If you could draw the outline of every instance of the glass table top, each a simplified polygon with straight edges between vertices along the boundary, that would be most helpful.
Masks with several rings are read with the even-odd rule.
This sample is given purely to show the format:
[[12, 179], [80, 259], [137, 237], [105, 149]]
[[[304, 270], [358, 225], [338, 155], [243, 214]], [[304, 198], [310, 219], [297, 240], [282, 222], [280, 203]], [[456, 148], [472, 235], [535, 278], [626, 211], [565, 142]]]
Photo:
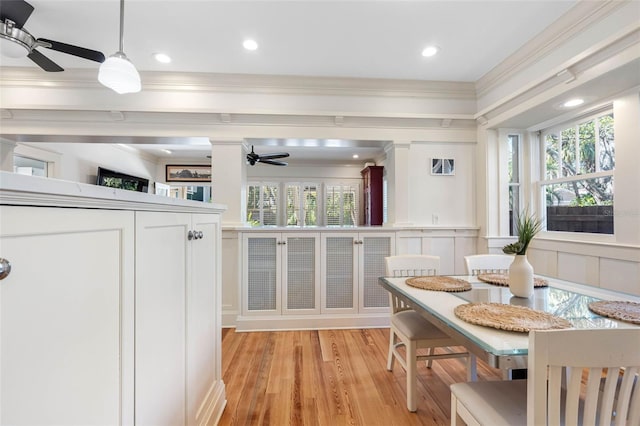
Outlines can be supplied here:
[[528, 333], [500, 330], [494, 328], [471, 324], [455, 316], [454, 310], [457, 305], [472, 302], [487, 302], [519, 305], [546, 312], [568, 320], [576, 328], [615, 328], [638, 327], [636, 325], [615, 320], [598, 315], [589, 310], [588, 305], [591, 301], [604, 300], [630, 300], [640, 302], [640, 297], [604, 289], [547, 277], [540, 277], [548, 280], [550, 287], [536, 288], [532, 297], [528, 299], [512, 296], [508, 287], [498, 286], [479, 281], [476, 276], [454, 276], [470, 282], [473, 288], [469, 291], [457, 292], [429, 291], [406, 285], [406, 278], [381, 277], [379, 281], [385, 288], [406, 298], [409, 304], [415, 309], [423, 312], [441, 323], [441, 327], [448, 328], [469, 344], [473, 344], [482, 351], [493, 366], [499, 366], [501, 357], [526, 356], [528, 349]]
[[500, 287], [492, 286], [480, 289], [477, 285], [472, 290], [452, 294], [466, 301], [475, 303], [484, 302], [490, 302], [524, 306], [533, 309], [546, 312], [570, 321], [575, 328], [618, 328], [619, 322], [594, 313], [588, 308], [588, 304], [601, 299], [554, 287], [535, 288], [532, 298], [522, 298], [513, 296], [507, 287]]

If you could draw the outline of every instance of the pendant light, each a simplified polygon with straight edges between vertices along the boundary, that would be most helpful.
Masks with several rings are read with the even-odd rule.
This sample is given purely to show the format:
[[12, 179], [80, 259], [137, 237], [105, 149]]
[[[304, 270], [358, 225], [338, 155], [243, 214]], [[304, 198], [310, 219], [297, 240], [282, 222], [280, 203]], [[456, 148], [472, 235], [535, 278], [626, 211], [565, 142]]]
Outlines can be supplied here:
[[99, 69], [98, 79], [100, 83], [120, 94], [129, 93], [135, 93], [141, 91], [141, 83], [140, 76], [134, 65], [131, 63], [123, 51], [124, 6], [124, 0], [120, 0], [120, 27], [119, 50], [104, 61], [101, 65]]

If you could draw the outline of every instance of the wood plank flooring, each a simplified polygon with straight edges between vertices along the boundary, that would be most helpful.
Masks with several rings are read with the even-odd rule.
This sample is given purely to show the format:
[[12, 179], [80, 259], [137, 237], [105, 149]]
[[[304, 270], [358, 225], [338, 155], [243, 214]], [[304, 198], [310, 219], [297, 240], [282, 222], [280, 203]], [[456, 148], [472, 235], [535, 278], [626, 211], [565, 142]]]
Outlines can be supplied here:
[[[287, 331], [283, 332], [250, 332], [236, 333], [234, 329], [223, 329], [222, 354], [223, 379], [226, 386], [227, 404], [219, 425], [316, 425], [320, 426], [359, 425], [373, 426], [412, 425], [449, 425], [450, 397], [449, 384], [466, 380], [465, 364], [457, 359], [435, 361], [431, 370], [422, 361], [418, 367], [418, 409], [415, 414], [406, 410], [405, 372], [397, 362], [392, 373], [386, 370], [389, 329], [375, 329]], [[501, 380], [500, 372], [478, 361], [478, 380]]]

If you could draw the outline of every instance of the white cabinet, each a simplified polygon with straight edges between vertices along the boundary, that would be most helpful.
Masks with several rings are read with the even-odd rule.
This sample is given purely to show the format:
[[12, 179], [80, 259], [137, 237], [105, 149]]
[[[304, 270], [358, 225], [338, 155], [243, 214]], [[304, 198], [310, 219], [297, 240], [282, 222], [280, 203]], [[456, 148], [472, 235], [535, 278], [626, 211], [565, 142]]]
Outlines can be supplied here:
[[[0, 425], [173, 425], [212, 424], [219, 419], [225, 404], [225, 392], [221, 374], [221, 241], [220, 218], [224, 206], [179, 200], [95, 186], [0, 172], [0, 258], [8, 259], [12, 266], [10, 274], [0, 281]], [[197, 238], [189, 239], [189, 231], [196, 231]]]
[[378, 278], [385, 275], [384, 258], [395, 253], [395, 238], [393, 233], [373, 232], [353, 233], [337, 232], [335, 233], [322, 233], [322, 313], [344, 314], [388, 312], [388, 293], [378, 283]]
[[320, 239], [317, 233], [260, 233], [251, 235], [245, 234], [243, 238], [243, 257], [244, 261], [243, 274], [243, 315], [316, 314], [320, 312]]
[[378, 283], [378, 278], [384, 275], [384, 258], [395, 253], [395, 233], [370, 231], [365, 232], [296, 230], [287, 232], [270, 232], [256, 231], [244, 232], [242, 238], [242, 285], [241, 290], [242, 310], [236, 321], [237, 331], [311, 328], [386, 326], [389, 320], [388, 294]]
[[12, 271], [0, 284], [0, 360], [0, 425], [100, 425], [133, 424], [134, 402], [133, 386], [134, 340], [133, 326], [134, 304], [134, 212], [92, 209], [0, 206], [0, 256], [11, 262]]
[[160, 425], [201, 424], [204, 416], [210, 414], [207, 408], [211, 405], [219, 372], [220, 352], [220, 313], [215, 308], [219, 303], [220, 295], [215, 283], [220, 270], [213, 253], [219, 253], [220, 228], [218, 215], [153, 212], [136, 212], [136, 342], [135, 387], [136, 396], [135, 415], [137, 425]]

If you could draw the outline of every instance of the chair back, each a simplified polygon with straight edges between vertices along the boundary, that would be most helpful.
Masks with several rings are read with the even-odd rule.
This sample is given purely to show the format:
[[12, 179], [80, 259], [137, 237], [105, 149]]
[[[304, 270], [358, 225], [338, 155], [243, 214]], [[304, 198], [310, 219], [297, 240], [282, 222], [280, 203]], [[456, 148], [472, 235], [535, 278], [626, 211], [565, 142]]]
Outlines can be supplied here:
[[528, 377], [527, 388], [527, 425], [540, 425], [640, 425], [640, 327], [615, 329], [579, 329], [532, 331], [529, 335]]
[[[385, 257], [385, 275], [388, 277], [406, 277], [432, 275], [438, 275], [440, 266], [440, 260], [439, 256], [421, 255], [397, 255], [393, 256]], [[390, 292], [389, 294], [392, 313], [394, 314], [411, 308], [394, 294]]]
[[515, 256], [504, 254], [483, 254], [481, 255], [473, 255], [465, 256], [465, 262], [467, 275], [476, 275], [486, 273], [507, 273], [510, 266]]
[[440, 264], [440, 260], [439, 256], [421, 255], [398, 255], [385, 258], [385, 274], [389, 277], [409, 277], [414, 276], [437, 275], [439, 272]]

